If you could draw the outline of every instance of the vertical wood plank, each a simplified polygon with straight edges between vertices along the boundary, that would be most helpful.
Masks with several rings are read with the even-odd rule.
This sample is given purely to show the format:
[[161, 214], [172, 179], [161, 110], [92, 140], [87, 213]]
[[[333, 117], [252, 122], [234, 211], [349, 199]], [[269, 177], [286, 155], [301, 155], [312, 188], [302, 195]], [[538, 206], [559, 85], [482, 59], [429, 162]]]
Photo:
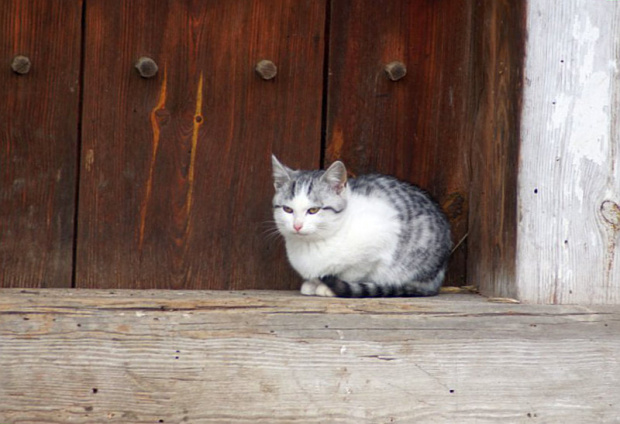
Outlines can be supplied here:
[[[471, 68], [471, 19], [472, 1], [435, 1], [427, 0], [382, 2], [337, 0], [332, 2], [329, 55], [329, 84], [326, 163], [341, 158], [353, 173], [378, 172], [388, 173], [422, 186], [437, 198], [450, 218], [455, 244], [466, 237], [468, 229], [469, 157], [476, 104]], [[466, 240], [454, 253], [446, 285], [459, 285], [465, 282]], [[393, 61], [404, 62], [408, 74], [398, 82], [389, 81], [383, 67]]]
[[[0, 287], [71, 287], [76, 176], [82, 0], [5, 0], [0, 7], [0, 142]], [[27, 56], [31, 62], [30, 72], [21, 76], [11, 70], [11, 63], [15, 55]]]
[[[273, 151], [290, 165], [311, 167], [319, 162], [325, 1], [307, 2], [298, 0], [264, 1], [204, 1], [174, 0], [164, 1], [92, 0], [87, 5], [82, 175], [77, 260], [77, 282], [80, 287], [262, 289], [298, 288], [299, 281], [286, 262], [282, 246], [268, 236], [272, 193], [270, 156]], [[159, 73], [151, 79], [142, 79], [132, 67], [140, 56], [151, 56], [159, 65]], [[275, 79], [265, 82], [253, 71], [257, 61], [271, 59], [279, 69]]]
[[469, 224], [468, 279], [486, 295], [517, 298], [514, 284], [516, 276], [515, 263], [516, 259], [517, 215], [517, 185], [523, 61], [525, 32], [525, 4], [521, 2], [486, 0], [476, 4], [475, 12], [475, 72], [478, 77], [477, 85], [481, 93], [475, 131], [475, 140], [472, 150], [471, 212]]
[[528, 11], [524, 98], [518, 199], [520, 214], [518, 233], [517, 289], [519, 297], [525, 301], [539, 303], [620, 304], [620, 253], [617, 248], [620, 226], [620, 166], [618, 154], [620, 143], [620, 38], [620, 4], [616, 2], [591, 2], [583, 0], [569, 0], [553, 6], [543, 1], [529, 0]]

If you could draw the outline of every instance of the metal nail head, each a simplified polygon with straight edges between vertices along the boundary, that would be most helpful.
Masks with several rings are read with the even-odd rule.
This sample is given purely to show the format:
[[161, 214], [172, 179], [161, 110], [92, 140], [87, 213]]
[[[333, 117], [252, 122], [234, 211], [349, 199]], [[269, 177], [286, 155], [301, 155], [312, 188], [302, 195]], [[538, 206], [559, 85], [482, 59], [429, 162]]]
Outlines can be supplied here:
[[156, 75], [158, 71], [158, 67], [155, 61], [149, 57], [143, 56], [138, 59], [135, 65], [135, 67], [139, 73], [141, 77], [146, 78], [150, 78]]
[[18, 74], [23, 75], [27, 74], [30, 70], [31, 66], [31, 62], [29, 58], [25, 56], [19, 55], [15, 56], [12, 62], [11, 67], [14, 72]]
[[277, 67], [272, 61], [268, 60], [260, 60], [256, 65], [255, 70], [263, 80], [270, 80], [274, 78], [277, 74]]
[[407, 68], [403, 63], [398, 61], [394, 61], [387, 64], [384, 69], [388, 77], [392, 81], [397, 81], [401, 79], [405, 76], [407, 72]]

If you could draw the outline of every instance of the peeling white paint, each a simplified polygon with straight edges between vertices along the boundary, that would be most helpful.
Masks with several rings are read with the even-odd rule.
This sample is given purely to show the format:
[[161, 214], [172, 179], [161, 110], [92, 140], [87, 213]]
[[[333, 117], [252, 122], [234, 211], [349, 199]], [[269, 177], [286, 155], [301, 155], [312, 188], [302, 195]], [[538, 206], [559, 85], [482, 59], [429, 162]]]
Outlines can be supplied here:
[[[564, 0], [557, 4], [546, 0], [528, 0], [525, 75], [521, 137], [518, 205], [520, 213], [517, 241], [517, 291], [522, 301], [540, 303], [620, 303], [620, 257], [605, 262], [608, 235], [601, 226], [600, 207], [602, 201], [618, 199], [620, 184], [618, 158], [612, 158], [613, 143], [617, 143], [614, 127], [620, 122], [613, 122], [618, 105], [614, 104], [620, 92], [620, 82], [617, 77], [620, 53], [620, 1]], [[534, 187], [539, 189], [537, 195], [532, 195]]]
[[566, 124], [569, 116], [574, 106], [575, 97], [572, 95], [563, 92], [558, 94], [555, 98], [556, 98], [553, 110], [551, 119], [549, 122], [549, 129], [554, 130], [563, 128]]
[[569, 120], [570, 126], [570, 131], [567, 135], [568, 141], [566, 145], [568, 153], [573, 153], [573, 164], [578, 168], [582, 159], [588, 159], [601, 166], [607, 160], [607, 148], [610, 124], [609, 108], [610, 104], [610, 74], [603, 72], [595, 72], [583, 82], [580, 95], [575, 98], [572, 113]]

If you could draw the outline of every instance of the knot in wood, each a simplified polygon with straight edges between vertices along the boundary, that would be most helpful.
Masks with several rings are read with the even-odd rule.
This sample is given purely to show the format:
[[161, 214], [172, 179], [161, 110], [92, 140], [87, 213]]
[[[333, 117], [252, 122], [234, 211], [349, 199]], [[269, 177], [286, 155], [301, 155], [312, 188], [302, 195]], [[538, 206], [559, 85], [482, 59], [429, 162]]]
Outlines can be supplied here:
[[263, 80], [270, 80], [274, 78], [277, 74], [277, 67], [272, 61], [268, 60], [261, 60], [256, 64], [255, 70]]
[[141, 77], [146, 78], [150, 78], [156, 75], [158, 71], [158, 67], [155, 61], [148, 57], [144, 56], [139, 58], [136, 63], [135, 67], [138, 71]]
[[610, 200], [605, 200], [601, 205], [600, 209], [602, 217], [606, 222], [612, 226], [614, 230], [619, 229], [620, 227], [620, 206], [616, 203]]
[[30, 70], [31, 66], [31, 62], [29, 58], [25, 56], [17, 55], [13, 60], [11, 67], [14, 72], [21, 75], [27, 74]]
[[397, 81], [403, 78], [407, 74], [407, 69], [405, 65], [401, 62], [397, 61], [394, 61], [387, 64], [384, 69], [388, 77], [392, 81]]

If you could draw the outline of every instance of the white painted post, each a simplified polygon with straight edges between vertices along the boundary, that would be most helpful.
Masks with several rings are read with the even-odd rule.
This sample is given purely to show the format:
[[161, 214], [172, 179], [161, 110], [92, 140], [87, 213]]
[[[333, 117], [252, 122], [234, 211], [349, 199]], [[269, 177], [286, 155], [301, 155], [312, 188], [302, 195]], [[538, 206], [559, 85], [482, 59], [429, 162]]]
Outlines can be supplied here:
[[620, 1], [608, 0], [529, 0], [527, 14], [527, 33], [518, 189], [517, 274], [517, 294], [522, 301], [535, 303], [590, 304], [620, 304], [620, 165], [618, 155], [620, 148]]

